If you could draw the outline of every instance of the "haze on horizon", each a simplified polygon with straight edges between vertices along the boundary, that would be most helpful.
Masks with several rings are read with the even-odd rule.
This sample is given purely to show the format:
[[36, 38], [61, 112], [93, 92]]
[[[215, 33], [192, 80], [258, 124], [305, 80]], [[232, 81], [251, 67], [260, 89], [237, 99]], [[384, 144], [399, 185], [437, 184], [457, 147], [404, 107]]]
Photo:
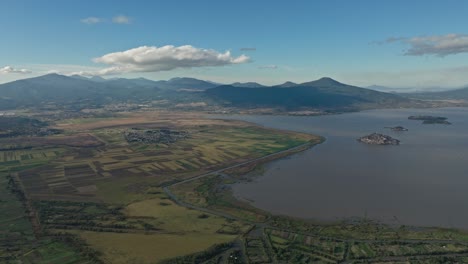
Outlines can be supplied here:
[[187, 1], [156, 2], [136, 1], [121, 3], [110, 1], [94, 1], [65, 2], [56, 0], [44, 2], [19, 0], [0, 2], [0, 30], [2, 37], [0, 44], [0, 83], [47, 74], [53, 72], [67, 75], [76, 74], [109, 78], [118, 77], [141, 77], [158, 80], [184, 76], [224, 83], [252, 81], [270, 85], [291, 81], [300, 83], [328, 76], [342, 82], [360, 86], [380, 85], [389, 87], [424, 89], [464, 87], [468, 85], [468, 33], [466, 29], [468, 5], [466, 1], [395, 1], [383, 3], [367, 0], [347, 2], [343, 1], [304, 1], [269, 3], [242, 1], [227, 3], [216, 1], [191, 2]]

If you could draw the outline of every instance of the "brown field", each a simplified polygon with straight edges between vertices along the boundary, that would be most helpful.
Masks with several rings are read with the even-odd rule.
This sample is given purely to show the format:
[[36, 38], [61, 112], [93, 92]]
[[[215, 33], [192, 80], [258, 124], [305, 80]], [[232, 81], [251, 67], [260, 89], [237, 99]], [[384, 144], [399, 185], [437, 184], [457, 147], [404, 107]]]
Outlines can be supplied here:
[[55, 146], [82, 147], [97, 147], [102, 146], [105, 144], [92, 135], [87, 133], [83, 133], [79, 134], [67, 136], [60, 135], [56, 136], [40, 137], [27, 137], [9, 138], [0, 140], [0, 148], [4, 149], [13, 148], [30, 148], [34, 147]]
[[[81, 197], [84, 201], [108, 200], [102, 194], [103, 188], [107, 189], [106, 185], [121, 189], [125, 188], [116, 185], [118, 179], [127, 178], [137, 182], [146, 181], [155, 186], [178, 179], [182, 179], [241, 162], [266, 155], [305, 143], [317, 138], [311, 135], [266, 129], [243, 122], [204, 119], [189, 115], [187, 119], [172, 120], [164, 119], [175, 115], [146, 114], [132, 119], [128, 117], [107, 119], [71, 120], [64, 122], [61, 128], [82, 130], [92, 128], [93, 130], [69, 136], [55, 136], [33, 139], [42, 144], [57, 144], [61, 142], [75, 148], [68, 148], [65, 154], [45, 166], [22, 172], [18, 174], [30, 196], [42, 199], [55, 197], [62, 200], [72, 196], [71, 200], [75, 201]], [[124, 132], [131, 127], [146, 128], [160, 128], [181, 129], [189, 132], [189, 137], [170, 144], [157, 143], [151, 144], [129, 143], [125, 140]], [[70, 130], [66, 133], [74, 133]]]
[[151, 127], [174, 127], [189, 126], [212, 125], [228, 125], [245, 126], [249, 123], [231, 120], [227, 120], [207, 119], [200, 116], [202, 115], [197, 113], [169, 112], [139, 112], [137, 113], [126, 113], [114, 118], [80, 119], [76, 119], [64, 120], [57, 124], [55, 128], [71, 131], [85, 131], [106, 128], [129, 127], [135, 126], [142, 127], [148, 126]]

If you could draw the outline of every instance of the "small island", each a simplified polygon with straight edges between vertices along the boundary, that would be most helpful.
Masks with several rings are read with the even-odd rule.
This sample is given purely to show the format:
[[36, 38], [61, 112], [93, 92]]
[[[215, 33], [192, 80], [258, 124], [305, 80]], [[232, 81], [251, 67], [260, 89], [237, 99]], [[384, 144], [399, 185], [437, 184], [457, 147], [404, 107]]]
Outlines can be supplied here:
[[428, 116], [420, 115], [418, 116], [409, 116], [408, 119], [411, 120], [421, 120], [423, 124], [440, 124], [451, 125], [451, 124], [447, 119], [446, 117], [432, 116]]
[[402, 126], [397, 126], [393, 127], [386, 127], [384, 128], [390, 129], [390, 130], [399, 132], [404, 131], [408, 131], [408, 129]]
[[372, 133], [372, 134], [358, 138], [357, 140], [360, 142], [368, 144], [377, 145], [399, 145], [400, 141], [391, 137], [390, 136], [377, 133]]

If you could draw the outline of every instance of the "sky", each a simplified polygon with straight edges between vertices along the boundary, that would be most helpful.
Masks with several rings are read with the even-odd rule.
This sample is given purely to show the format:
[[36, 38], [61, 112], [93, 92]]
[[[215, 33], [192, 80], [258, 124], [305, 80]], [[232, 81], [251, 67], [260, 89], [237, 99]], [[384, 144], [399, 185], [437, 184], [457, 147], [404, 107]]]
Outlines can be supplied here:
[[269, 85], [287, 81], [304, 82], [327, 76], [342, 82], [360, 86], [379, 85], [400, 88], [430, 89], [463, 87], [468, 85], [468, 1], [447, 0], [443, 1], [420, 0], [404, 1], [346, 0], [284, 1], [147, 1], [29, 0], [0, 0], [0, 83], [52, 73], [128, 78], [141, 77], [157, 80], [179, 77], [191, 77], [225, 83], [253, 81]]

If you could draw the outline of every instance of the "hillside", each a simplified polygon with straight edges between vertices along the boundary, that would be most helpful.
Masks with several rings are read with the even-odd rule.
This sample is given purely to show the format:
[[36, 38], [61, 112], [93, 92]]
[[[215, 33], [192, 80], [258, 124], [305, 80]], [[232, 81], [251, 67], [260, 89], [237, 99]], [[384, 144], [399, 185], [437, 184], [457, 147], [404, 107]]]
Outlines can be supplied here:
[[223, 85], [191, 78], [174, 78], [167, 81], [154, 81], [142, 78], [130, 79], [121, 78], [105, 79], [98, 77], [88, 78], [80, 76], [66, 76], [55, 74], [49, 74], [43, 76], [20, 80], [0, 85], [0, 109], [10, 109], [19, 107], [64, 108], [75, 110], [100, 107], [104, 105], [126, 103], [148, 103], [154, 101], [164, 101], [168, 107], [180, 104], [192, 105], [192, 103], [203, 104], [213, 106], [224, 106], [240, 108], [274, 108], [279, 110], [318, 109], [336, 111], [350, 111], [375, 108], [409, 106], [416, 101], [396, 95], [353, 86], [341, 83], [329, 78], [323, 78], [315, 81], [298, 84], [291, 82], [269, 87], [252, 82]]
[[218, 84], [213, 83], [192, 78], [176, 78], [166, 81], [154, 81], [142, 78], [129, 79], [123, 78], [106, 79], [99, 77], [95, 77], [89, 78], [77, 75], [69, 76], [65, 76], [57, 74], [49, 74], [47, 75], [14, 81], [9, 83], [0, 84], [0, 109], [11, 109], [19, 107], [53, 107], [77, 109], [92, 107], [99, 107], [106, 104], [119, 103], [135, 103], [148, 102], [154, 100], [168, 99], [177, 102], [181, 100], [190, 102], [190, 97], [195, 98], [200, 97], [192, 93], [186, 93], [183, 91], [200, 91], [218, 86]]
[[0, 85], [0, 109], [7, 109], [19, 107], [33, 107], [42, 106], [50, 104], [71, 105], [78, 108], [82, 107], [98, 106], [116, 101], [129, 101], [152, 97], [159, 89], [155, 86], [148, 85], [147, 83], [144, 85], [128, 79], [110, 80], [100, 80], [65, 76], [56, 74], [49, 74], [43, 76], [20, 80]]
[[355, 110], [382, 107], [395, 107], [410, 103], [410, 100], [397, 95], [375, 91], [368, 89], [347, 85], [336, 81], [330, 78], [324, 78], [314, 81], [300, 84], [296, 84], [289, 82], [282, 85], [269, 87], [262, 87], [254, 89], [229, 85], [221, 86], [207, 90], [206, 94], [211, 97], [222, 101], [227, 105], [238, 107], [277, 107], [290, 110], [294, 109], [313, 108], [335, 110]]
[[193, 78], [181, 77], [177, 77], [179, 78], [173, 78], [167, 81], [162, 80], [154, 82], [154, 84], [158, 87], [162, 89], [183, 90], [204, 90], [208, 89], [213, 88], [219, 85], [219, 84], [214, 83]]
[[231, 86], [238, 87], [250, 88], [254, 88], [267, 87], [263, 85], [255, 82], [247, 82], [243, 83], [239, 82], [234, 82], [236, 83], [232, 83]]
[[468, 100], [468, 87], [464, 88], [445, 91], [433, 92], [424, 92], [416, 93], [400, 94], [403, 96], [420, 99], [433, 100]]

